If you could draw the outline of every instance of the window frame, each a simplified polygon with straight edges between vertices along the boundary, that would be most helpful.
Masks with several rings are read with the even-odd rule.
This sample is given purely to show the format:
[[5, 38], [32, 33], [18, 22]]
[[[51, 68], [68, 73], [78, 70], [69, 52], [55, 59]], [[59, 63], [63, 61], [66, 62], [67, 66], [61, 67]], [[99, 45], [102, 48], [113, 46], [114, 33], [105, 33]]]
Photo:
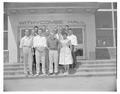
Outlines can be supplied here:
[[115, 2], [112, 2], [111, 5], [111, 9], [98, 9], [97, 12], [101, 11], [99, 12], [105, 11], [103, 12], [107, 11], [105, 12], [111, 11], [112, 13], [112, 28], [97, 28], [96, 26], [96, 31], [99, 30], [112, 30], [113, 32], [113, 46], [109, 47], [97, 47], [97, 42], [96, 44], [96, 48], [116, 48], [116, 44], [117, 42], [115, 37], [115, 33], [117, 29], [115, 26], [114, 15], [115, 12], [117, 12], [117, 9], [114, 9], [113, 3]]
[[[4, 43], [6, 42], [3, 40], [3, 51], [10, 51], [8, 50], [8, 47], [7, 47], [7, 49], [4, 49]], [[4, 36], [4, 33], [7, 33], [7, 37], [8, 37], [8, 31], [7, 30], [4, 30], [3, 35]], [[4, 37], [3, 38], [4, 38]], [[8, 45], [7, 46], [8, 46]]]

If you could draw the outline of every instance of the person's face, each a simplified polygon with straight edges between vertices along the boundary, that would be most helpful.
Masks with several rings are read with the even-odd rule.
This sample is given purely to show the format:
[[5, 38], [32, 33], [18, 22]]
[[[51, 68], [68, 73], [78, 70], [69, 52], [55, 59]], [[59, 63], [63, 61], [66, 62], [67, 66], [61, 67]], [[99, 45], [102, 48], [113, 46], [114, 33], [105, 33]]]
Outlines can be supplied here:
[[43, 27], [43, 30], [47, 29], [46, 28], [45, 24]]
[[25, 31], [25, 35], [28, 36], [29, 36], [29, 30], [27, 28]]
[[38, 30], [38, 34], [41, 35], [42, 34], [42, 30]]
[[66, 30], [69, 29], [69, 26], [66, 25], [65, 28]]
[[52, 31], [56, 34], [58, 33], [58, 30], [56, 28]]
[[63, 34], [63, 38], [66, 39], [67, 37], [67, 35], [65, 34]]
[[58, 27], [56, 27], [55, 26], [54, 31], [57, 31], [58, 29]]
[[34, 31], [37, 32], [38, 30], [37, 26], [36, 28], [35, 26]]
[[58, 28], [61, 30], [64, 28], [61, 26]]
[[59, 29], [60, 32], [62, 30], [62, 26], [59, 26], [58, 30]]
[[54, 37], [54, 33], [52, 31], [51, 34], [50, 34], [53, 39]]
[[72, 31], [70, 29], [68, 33], [70, 36], [72, 33]]

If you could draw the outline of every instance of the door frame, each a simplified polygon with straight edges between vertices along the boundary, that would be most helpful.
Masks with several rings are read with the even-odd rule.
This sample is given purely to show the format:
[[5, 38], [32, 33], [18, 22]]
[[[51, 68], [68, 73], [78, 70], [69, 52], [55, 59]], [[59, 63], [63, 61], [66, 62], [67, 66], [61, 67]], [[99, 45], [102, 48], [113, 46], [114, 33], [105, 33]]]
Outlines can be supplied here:
[[[82, 26], [78, 27], [73, 27], [76, 28], [81, 28], [82, 29], [83, 39], [83, 43], [81, 44], [77, 44], [79, 45], [75, 46], [75, 49], [83, 49], [83, 56], [78, 56], [75, 58], [80, 59], [87, 59], [87, 55], [86, 42], [86, 35], [85, 26]], [[74, 32], [74, 31], [73, 30], [73, 32]]]

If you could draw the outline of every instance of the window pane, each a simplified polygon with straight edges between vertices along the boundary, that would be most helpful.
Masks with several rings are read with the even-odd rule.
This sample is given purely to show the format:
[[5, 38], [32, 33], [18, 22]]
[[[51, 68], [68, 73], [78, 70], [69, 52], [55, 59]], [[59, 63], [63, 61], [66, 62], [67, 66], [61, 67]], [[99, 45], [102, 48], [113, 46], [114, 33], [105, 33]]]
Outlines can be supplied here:
[[95, 18], [96, 23], [96, 27], [99, 28], [112, 28], [112, 12], [110, 11], [111, 12], [106, 11], [104, 12], [98, 11], [100, 12], [96, 12], [96, 18], [95, 16], [96, 20]]
[[73, 34], [75, 34], [77, 36], [78, 44], [82, 44], [83, 42], [83, 33], [82, 28], [72, 28], [73, 32]]
[[4, 31], [7, 31], [8, 29], [8, 18], [7, 14], [4, 14]]
[[8, 50], [8, 32], [4, 32], [4, 40], [3, 44], [4, 42], [4, 48], [3, 46], [4, 50]]
[[99, 8], [102, 9], [111, 9], [111, 3], [100, 3], [100, 4]]
[[114, 16], [115, 28], [117, 28], [117, 12], [114, 12]]
[[3, 52], [4, 56], [4, 63], [9, 63], [9, 51], [5, 51]]
[[110, 55], [108, 49], [106, 48], [96, 48], [96, 58], [97, 60], [104, 59], [110, 59]]
[[114, 10], [115, 9], [117, 9], [117, 3], [113, 3]]
[[97, 30], [96, 33], [96, 46], [99, 47], [112, 47], [113, 45], [113, 30]]
[[117, 30], [115, 30], [115, 36], [116, 46], [117, 48]]

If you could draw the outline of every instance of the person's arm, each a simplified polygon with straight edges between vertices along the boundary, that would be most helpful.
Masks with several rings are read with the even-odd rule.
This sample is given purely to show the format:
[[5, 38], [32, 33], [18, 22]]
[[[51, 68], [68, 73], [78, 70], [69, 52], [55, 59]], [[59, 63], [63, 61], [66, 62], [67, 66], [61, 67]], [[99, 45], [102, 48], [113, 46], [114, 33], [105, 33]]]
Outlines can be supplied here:
[[57, 48], [59, 51], [60, 47], [60, 42], [57, 38]]
[[75, 46], [73, 50], [75, 52], [77, 50], [76, 47], [78, 44], [77, 37], [76, 35], [74, 39], [75, 45], [73, 46]]
[[69, 39], [68, 44], [69, 46], [72, 51], [72, 45], [70, 40]]
[[35, 38], [32, 38], [31, 43], [31, 49], [32, 55], [34, 55], [34, 51], [33, 40]]
[[58, 53], [60, 53], [60, 49], [62, 48], [62, 45], [60, 41], [58, 39]]
[[77, 45], [78, 44], [77, 37], [76, 35], [74, 39], [75, 45]]
[[47, 40], [47, 48], [49, 51], [49, 37]]
[[36, 37], [33, 38], [33, 43], [32, 48], [36, 48], [37, 44], [36, 46], [37, 39], [36, 41]]

